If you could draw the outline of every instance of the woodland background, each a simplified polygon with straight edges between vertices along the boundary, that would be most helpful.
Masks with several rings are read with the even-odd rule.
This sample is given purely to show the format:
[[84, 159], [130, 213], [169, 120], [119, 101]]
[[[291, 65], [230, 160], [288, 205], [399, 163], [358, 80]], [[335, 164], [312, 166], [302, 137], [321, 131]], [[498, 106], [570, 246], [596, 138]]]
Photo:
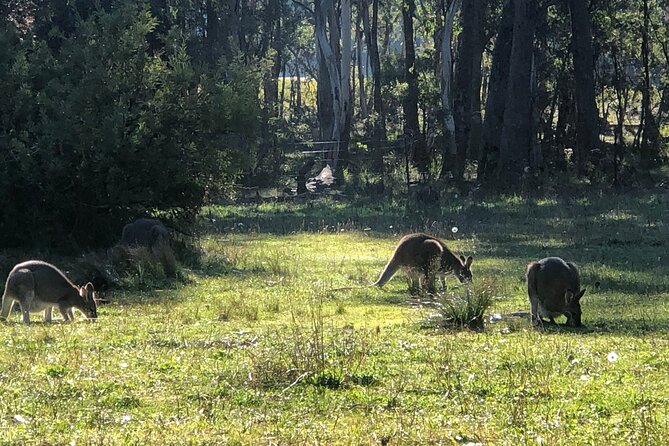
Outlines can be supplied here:
[[666, 128], [668, 115], [669, 11], [665, 0], [313, 0], [155, 0], [135, 2], [119, 0], [11, 0], [0, 5], [0, 192], [2, 199], [0, 243], [5, 246], [105, 246], [115, 240], [124, 222], [147, 213], [185, 222], [192, 220], [204, 205], [235, 194], [235, 186], [273, 188], [290, 196], [302, 191], [303, 180], [330, 164], [339, 190], [350, 196], [435, 203], [444, 191], [534, 193], [575, 190], [661, 186], [667, 161]]

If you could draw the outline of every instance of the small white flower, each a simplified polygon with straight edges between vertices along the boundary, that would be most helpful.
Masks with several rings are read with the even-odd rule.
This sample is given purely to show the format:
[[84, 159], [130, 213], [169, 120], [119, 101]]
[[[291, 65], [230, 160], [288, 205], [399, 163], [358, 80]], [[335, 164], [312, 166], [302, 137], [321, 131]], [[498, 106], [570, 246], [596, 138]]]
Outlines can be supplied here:
[[544, 443], [544, 439], [540, 436], [537, 436], [536, 439], [537, 444], [542, 444]]
[[590, 376], [586, 375], [581, 375], [580, 378], [582, 381], [588, 381], [590, 378]]
[[615, 362], [618, 360], [619, 356], [616, 352], [613, 351], [608, 354], [607, 358], [609, 362]]
[[131, 421], [132, 417], [129, 415], [123, 415], [120, 420], [121, 424], [125, 424]]
[[122, 362], [119, 364], [120, 368], [124, 369], [128, 367], [128, 364], [126, 362]]
[[458, 232], [458, 228], [456, 227], [452, 227], [451, 231], [453, 232], [451, 233], [455, 233], [454, 234]]
[[28, 421], [22, 416], [18, 414], [13, 417], [13, 418], [15, 422], [22, 424], [26, 424]]
[[502, 315], [499, 313], [493, 313], [490, 317], [490, 322], [497, 322], [502, 320]]

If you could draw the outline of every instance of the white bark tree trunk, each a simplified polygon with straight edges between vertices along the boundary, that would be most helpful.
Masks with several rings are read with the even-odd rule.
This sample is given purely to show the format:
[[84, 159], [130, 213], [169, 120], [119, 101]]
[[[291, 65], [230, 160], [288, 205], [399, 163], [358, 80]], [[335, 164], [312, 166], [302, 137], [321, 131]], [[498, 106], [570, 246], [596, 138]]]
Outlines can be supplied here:
[[[332, 103], [333, 117], [332, 134], [322, 134], [323, 138], [334, 142], [327, 156], [331, 169], [335, 171], [339, 160], [340, 150], [347, 150], [348, 140], [348, 130], [350, 125], [351, 101], [351, 93], [350, 80], [352, 59], [351, 14], [351, 5], [350, 0], [342, 0], [340, 21], [335, 14], [335, 6], [333, 0], [315, 0], [319, 3], [315, 11], [315, 33], [318, 50], [322, 57], [318, 59], [324, 63], [330, 82], [329, 89]], [[329, 25], [329, 38], [328, 35], [328, 23]]]

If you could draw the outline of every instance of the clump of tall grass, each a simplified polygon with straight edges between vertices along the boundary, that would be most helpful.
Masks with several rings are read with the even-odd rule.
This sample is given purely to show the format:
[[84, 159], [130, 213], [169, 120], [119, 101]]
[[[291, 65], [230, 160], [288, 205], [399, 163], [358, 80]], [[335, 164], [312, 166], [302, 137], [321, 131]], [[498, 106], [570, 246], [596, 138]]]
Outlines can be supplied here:
[[159, 257], [155, 255], [151, 251], [143, 247], [129, 247], [117, 245], [111, 251], [111, 261], [114, 268], [118, 273], [119, 277], [119, 283], [123, 288], [144, 290], [158, 288], [164, 286], [173, 279], [182, 279], [183, 277], [174, 257], [171, 253], [165, 253], [161, 252]]
[[468, 284], [443, 293], [435, 303], [436, 311], [429, 316], [429, 324], [444, 328], [468, 328], [474, 330], [483, 330], [486, 314], [496, 299], [501, 298], [499, 287], [492, 279], [478, 283]]
[[329, 323], [323, 311], [323, 296], [319, 295], [313, 298], [309, 304], [298, 313], [296, 308], [291, 308], [291, 322], [289, 331], [280, 335], [272, 333], [261, 340], [257, 348], [248, 351], [250, 356], [249, 385], [264, 389], [280, 389], [284, 391], [297, 385], [307, 385], [337, 389], [344, 387], [349, 383], [368, 386], [376, 384], [376, 378], [366, 364], [371, 350], [372, 332], [362, 329], [356, 329], [352, 326], [336, 327]]
[[249, 256], [245, 246], [233, 240], [226, 240], [211, 237], [201, 241], [200, 254], [198, 261], [198, 267], [205, 273], [211, 275], [222, 275], [229, 274], [236, 271], [243, 270]]

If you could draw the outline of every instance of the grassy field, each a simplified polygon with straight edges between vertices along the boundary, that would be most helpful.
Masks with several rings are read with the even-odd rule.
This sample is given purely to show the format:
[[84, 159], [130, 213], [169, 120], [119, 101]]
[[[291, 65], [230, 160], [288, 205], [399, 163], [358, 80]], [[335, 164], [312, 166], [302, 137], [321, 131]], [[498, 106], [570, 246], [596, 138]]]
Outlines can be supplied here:
[[[171, 289], [143, 293], [115, 292], [111, 304], [100, 308], [98, 323], [20, 324], [18, 313], [0, 327], [0, 444], [436, 444], [659, 445], [669, 439], [669, 193], [659, 190], [635, 194], [542, 200], [498, 199], [489, 203], [453, 199], [451, 205], [429, 211], [411, 210], [378, 203], [355, 206], [339, 203], [212, 208], [205, 215], [204, 259], [200, 268], [189, 273], [190, 283]], [[474, 281], [494, 289], [495, 297], [490, 313], [502, 314], [501, 320], [487, 323], [483, 332], [437, 328], [427, 322], [434, 309], [427, 298], [412, 298], [400, 273], [382, 290], [362, 286], [375, 281], [401, 235], [414, 229], [440, 235], [455, 252], [474, 256]], [[582, 301], [584, 328], [552, 327], [543, 332], [531, 329], [528, 318], [509, 315], [529, 308], [523, 280], [527, 262], [553, 254], [578, 263], [587, 292]], [[361, 287], [337, 292], [331, 288]]]

